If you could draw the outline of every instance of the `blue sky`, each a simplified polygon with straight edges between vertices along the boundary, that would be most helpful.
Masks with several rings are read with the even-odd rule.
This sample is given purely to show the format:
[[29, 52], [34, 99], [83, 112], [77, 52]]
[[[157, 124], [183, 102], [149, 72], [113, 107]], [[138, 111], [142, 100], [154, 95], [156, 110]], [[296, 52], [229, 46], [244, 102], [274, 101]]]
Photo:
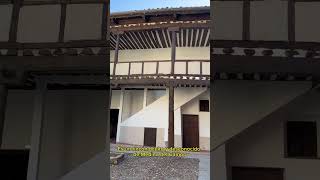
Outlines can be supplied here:
[[110, 7], [111, 13], [114, 12], [128, 11], [135, 10], [140, 10], [152, 8], [176, 7], [183, 7], [202, 6], [209, 6], [210, 4], [210, 0], [110, 0]]

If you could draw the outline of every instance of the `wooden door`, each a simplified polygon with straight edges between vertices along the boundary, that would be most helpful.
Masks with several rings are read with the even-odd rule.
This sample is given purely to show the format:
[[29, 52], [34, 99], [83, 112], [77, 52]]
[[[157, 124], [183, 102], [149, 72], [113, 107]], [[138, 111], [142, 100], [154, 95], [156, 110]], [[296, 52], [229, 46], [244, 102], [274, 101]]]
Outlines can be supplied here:
[[156, 147], [156, 142], [157, 128], [145, 128], [144, 131], [144, 146], [147, 146]]
[[119, 109], [110, 109], [110, 137], [111, 141], [114, 141], [116, 139], [117, 131], [118, 121]]
[[232, 170], [232, 180], [283, 180], [284, 178], [284, 170], [280, 168], [267, 168], [249, 167], [233, 167]]
[[182, 126], [183, 141], [182, 143], [183, 147], [188, 148], [199, 147], [199, 126], [198, 115], [183, 115], [182, 122]]

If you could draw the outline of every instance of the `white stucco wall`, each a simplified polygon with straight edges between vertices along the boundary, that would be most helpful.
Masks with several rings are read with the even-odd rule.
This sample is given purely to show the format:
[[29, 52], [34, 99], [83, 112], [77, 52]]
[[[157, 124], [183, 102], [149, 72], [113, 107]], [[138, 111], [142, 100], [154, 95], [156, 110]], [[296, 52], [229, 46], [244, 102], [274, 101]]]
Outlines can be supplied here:
[[59, 5], [42, 5], [40, 6], [22, 6], [20, 10], [19, 19], [17, 37], [18, 42], [58, 42], [60, 18], [61, 6]]
[[[119, 53], [119, 62], [124, 62], [139, 61], [144, 60], [142, 61], [155, 60], [171, 60], [171, 48], [160, 48], [158, 49], [147, 49], [125, 50], [120, 50]], [[210, 48], [208, 47], [177, 47], [176, 50], [176, 58], [177, 60], [181, 59], [186, 60], [209, 60], [210, 58]], [[114, 50], [110, 50], [110, 61], [114, 61]]]
[[111, 108], [109, 109], [119, 109], [120, 107], [120, 100], [121, 90], [112, 90], [111, 104]]
[[314, 19], [320, 16], [320, 10], [319, 12], [320, 7], [320, 3], [318, 2], [307, 3], [305, 2], [296, 2], [295, 5], [296, 9], [295, 10], [296, 16], [295, 14], [296, 24], [295, 22], [296, 29], [296, 40], [299, 41], [304, 41], [319, 42], [320, 40], [320, 36], [319, 32], [320, 30], [320, 26], [319, 24], [314, 22]]
[[212, 152], [210, 156], [211, 163], [212, 169], [211, 173], [210, 171], [211, 179], [223, 180], [227, 180], [227, 167], [226, 152], [226, 148], [224, 144], [217, 149]]
[[319, 100], [320, 96], [318, 92], [315, 92], [296, 101], [288, 106], [280, 113], [275, 114], [259, 124], [255, 127], [250, 129], [232, 140], [228, 146], [228, 157], [230, 166], [266, 167], [285, 168], [285, 180], [318, 180], [320, 175], [319, 171], [320, 161], [319, 159], [298, 159], [284, 158], [285, 139], [284, 136], [284, 127], [285, 121], [316, 121], [318, 125], [318, 131], [319, 133], [320, 116], [319, 109], [320, 105]]
[[76, 40], [96, 40], [101, 39], [101, 34], [103, 5], [101, 4], [72, 4], [67, 6], [66, 22], [65, 35], [65, 41]]
[[256, 1], [250, 2], [251, 7], [250, 8], [250, 35], [252, 40], [262, 40], [273, 41], [288, 40], [287, 29], [288, 25], [287, 24], [287, 7], [288, 1], [272, 0], [267, 1]]
[[24, 149], [30, 144], [31, 132], [31, 126], [33, 115], [33, 104], [32, 104], [34, 96], [34, 91], [30, 90], [10, 90], [8, 91], [6, 112], [4, 125], [1, 149]]
[[[107, 91], [68, 90], [64, 91], [63, 90], [53, 91], [47, 91], [43, 125], [43, 132], [40, 159], [40, 170], [39, 175], [40, 179], [54, 180], [76, 167], [90, 159], [105, 149], [107, 121], [107, 113], [106, 109]], [[30, 90], [9, 90], [5, 121], [4, 126], [3, 143], [1, 148], [6, 149], [25, 149], [27, 145], [30, 145], [31, 129], [31, 125], [33, 117], [33, 113], [34, 91]]]
[[231, 40], [241, 40], [242, 38], [242, 10], [243, 2], [237, 1], [212, 1], [211, 4], [212, 9], [211, 13], [213, 13], [212, 18], [214, 19], [211, 27], [212, 29], [212, 38], [214, 39]]
[[[164, 142], [168, 140], [168, 114], [169, 102], [168, 91], [167, 91], [160, 97], [162, 93], [156, 96], [161, 98], [159, 98], [136, 113], [131, 115], [131, 117], [127, 118], [121, 124], [120, 122], [118, 130], [119, 132], [119, 142], [134, 143], [141, 145], [143, 144], [143, 128], [146, 127], [162, 129], [164, 131], [157, 134], [163, 137], [157, 137], [157, 144], [164, 146]], [[175, 135], [177, 138], [181, 138], [181, 120], [182, 114], [194, 114], [199, 115], [199, 133], [200, 142], [205, 142], [203, 150], [208, 150], [209, 144], [208, 140], [210, 137], [210, 112], [199, 112], [199, 106], [198, 101], [201, 99], [210, 99], [210, 92], [205, 88], [175, 88], [174, 100], [175, 104], [174, 106], [175, 112], [174, 116], [175, 126]], [[181, 148], [181, 139], [176, 139], [176, 146]], [[150, 92], [157, 92], [155, 91], [147, 91], [147, 98], [154, 98], [153, 93], [150, 97]], [[143, 104], [143, 99], [138, 100], [133, 103]], [[134, 104], [125, 105], [126, 103], [123, 104], [126, 106], [131, 106]], [[128, 136], [128, 133], [135, 135]], [[131, 138], [135, 136], [135, 139]]]
[[214, 138], [211, 148], [213, 149], [235, 135], [239, 133], [244, 129], [262, 119], [271, 113], [292, 100], [296, 97], [308, 91], [311, 87], [311, 82], [294, 82], [296, 81], [288, 82], [281, 81], [275, 82], [271, 81], [267, 82], [257, 81], [221, 81], [215, 81], [214, 108], [213, 107], [212, 127], [216, 127], [210, 136]]

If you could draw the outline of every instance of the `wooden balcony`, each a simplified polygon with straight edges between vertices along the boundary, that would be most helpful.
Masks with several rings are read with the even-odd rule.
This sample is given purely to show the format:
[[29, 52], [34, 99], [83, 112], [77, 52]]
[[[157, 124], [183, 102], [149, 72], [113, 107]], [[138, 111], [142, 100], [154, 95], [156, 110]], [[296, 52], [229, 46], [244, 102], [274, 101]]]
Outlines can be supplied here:
[[177, 86], [181, 85], [183, 86], [187, 85], [196, 86], [208, 86], [210, 83], [210, 60], [176, 60], [174, 64], [174, 74], [171, 73], [171, 60], [161, 60], [159, 61], [141, 61], [121, 62], [117, 63], [114, 71], [114, 64], [115, 63], [111, 62], [110, 67], [110, 73], [114, 72], [114, 74], [110, 76], [111, 84], [116, 85], [122, 84], [131, 85], [165, 85], [169, 83], [173, 84]]

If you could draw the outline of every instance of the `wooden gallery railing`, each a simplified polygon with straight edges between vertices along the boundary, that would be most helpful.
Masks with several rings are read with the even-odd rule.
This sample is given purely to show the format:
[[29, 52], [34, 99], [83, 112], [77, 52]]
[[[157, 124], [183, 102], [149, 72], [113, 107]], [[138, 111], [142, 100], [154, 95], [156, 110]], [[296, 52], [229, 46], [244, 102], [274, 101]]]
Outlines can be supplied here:
[[[205, 80], [210, 80], [210, 60], [176, 60], [174, 67], [174, 75], [171, 74], [171, 60], [160, 60], [156, 61], [138, 61], [122, 62], [118, 62], [116, 66], [115, 74], [111, 74], [111, 80], [124, 79], [130, 79], [161, 78], [182, 79]], [[110, 67], [110, 72], [113, 72], [114, 62], [111, 62]]]

